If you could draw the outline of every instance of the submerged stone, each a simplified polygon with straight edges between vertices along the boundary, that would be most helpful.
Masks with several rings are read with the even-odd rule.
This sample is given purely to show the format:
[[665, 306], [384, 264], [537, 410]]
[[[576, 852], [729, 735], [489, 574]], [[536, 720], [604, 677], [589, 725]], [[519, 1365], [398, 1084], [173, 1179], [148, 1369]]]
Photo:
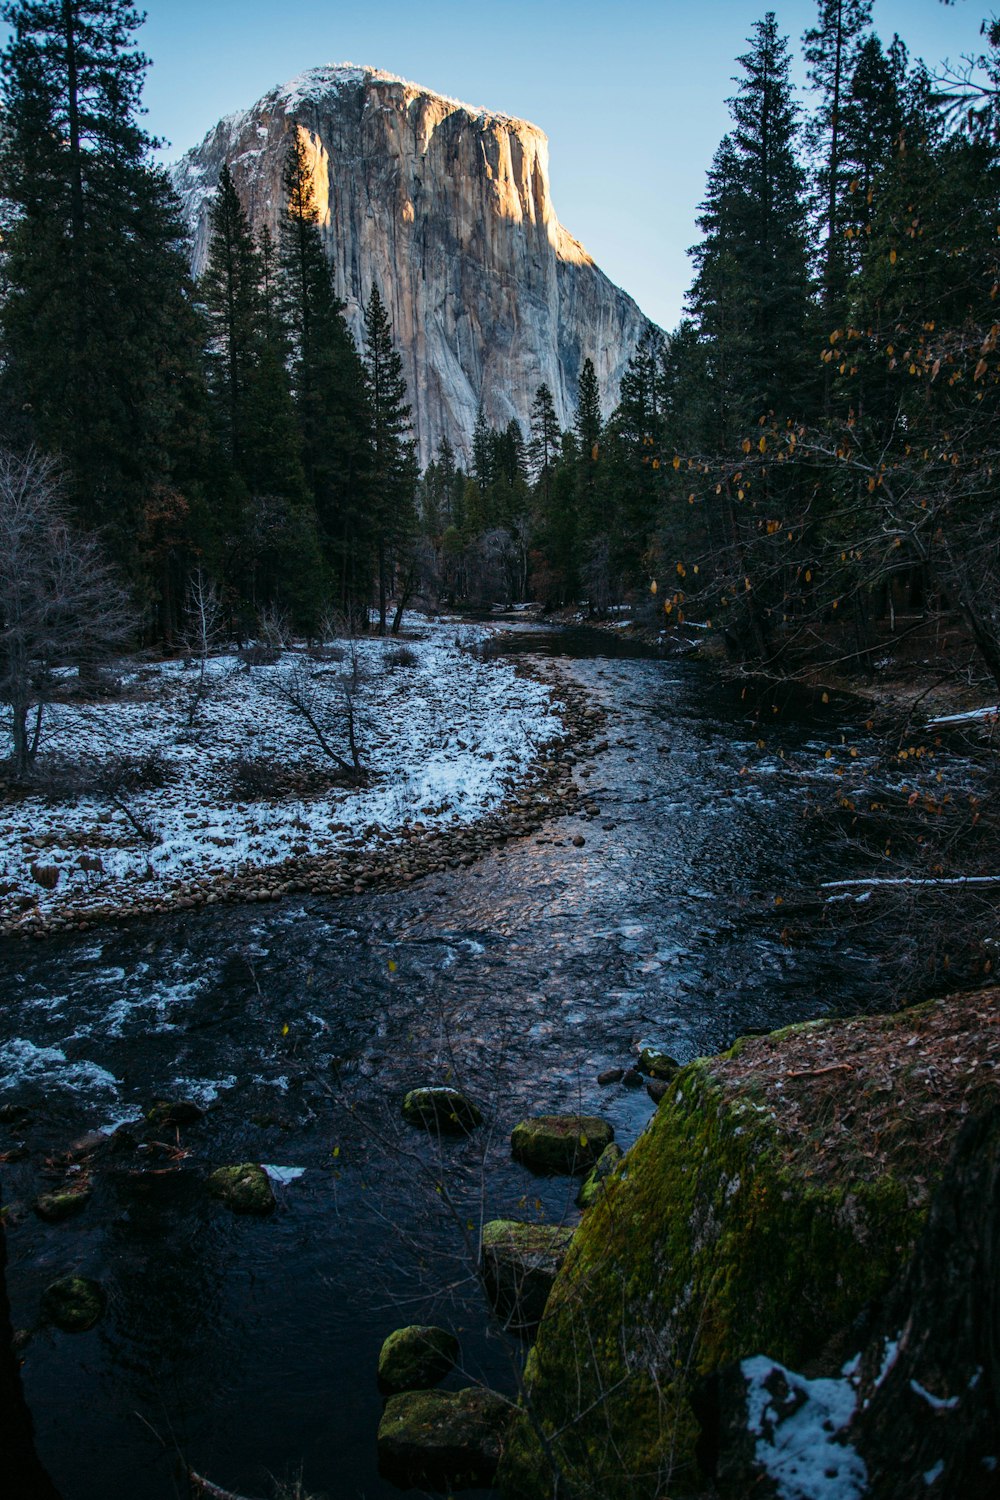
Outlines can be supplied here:
[[193, 1100], [157, 1100], [146, 1114], [146, 1124], [153, 1128], [169, 1127], [174, 1128], [195, 1123], [204, 1116], [205, 1110]]
[[482, 1273], [485, 1287], [497, 1314], [511, 1331], [524, 1335], [531, 1334], [541, 1321], [552, 1286], [573, 1238], [573, 1229], [566, 1226], [526, 1223], [514, 1220], [496, 1220], [485, 1224], [482, 1233]]
[[482, 1115], [477, 1105], [459, 1090], [444, 1086], [418, 1088], [407, 1093], [403, 1101], [402, 1112], [407, 1123], [415, 1127], [441, 1133], [461, 1135], [467, 1133], [482, 1123]]
[[605, 1183], [621, 1160], [624, 1154], [620, 1146], [612, 1142], [603, 1152], [582, 1185], [577, 1197], [577, 1205], [582, 1209], [587, 1209], [595, 1202]]
[[276, 1208], [276, 1201], [267, 1175], [258, 1164], [247, 1163], [240, 1165], [219, 1168], [208, 1177], [208, 1185], [210, 1192], [234, 1212], [263, 1215], [271, 1213]]
[[394, 1331], [383, 1343], [378, 1362], [378, 1382], [383, 1390], [393, 1393], [427, 1389], [437, 1385], [453, 1368], [459, 1352], [458, 1340], [451, 1332], [434, 1326], [411, 1325]]
[[34, 1205], [36, 1215], [48, 1222], [59, 1222], [82, 1211], [90, 1199], [92, 1191], [88, 1185], [73, 1189], [66, 1189], [40, 1195]]
[[107, 1303], [106, 1295], [99, 1283], [89, 1278], [71, 1275], [59, 1279], [48, 1286], [42, 1295], [41, 1304], [42, 1315], [49, 1322], [66, 1331], [83, 1332], [92, 1328], [99, 1320], [105, 1311]]
[[377, 1433], [379, 1467], [384, 1476], [403, 1486], [456, 1489], [488, 1487], [493, 1485], [512, 1408], [508, 1402], [495, 1393], [475, 1386], [455, 1392], [413, 1391], [390, 1397]]
[[511, 1147], [514, 1158], [539, 1173], [572, 1175], [588, 1172], [615, 1136], [611, 1124], [600, 1117], [569, 1115], [537, 1116], [519, 1123], [512, 1132]]

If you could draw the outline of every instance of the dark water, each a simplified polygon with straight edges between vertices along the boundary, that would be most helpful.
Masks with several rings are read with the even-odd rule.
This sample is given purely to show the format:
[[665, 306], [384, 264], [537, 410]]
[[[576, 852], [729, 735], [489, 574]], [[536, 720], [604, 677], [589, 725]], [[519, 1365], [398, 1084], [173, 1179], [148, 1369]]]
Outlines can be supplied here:
[[[30, 1199], [44, 1186], [43, 1153], [164, 1097], [199, 1097], [212, 1106], [204, 1121], [182, 1133], [188, 1168], [140, 1195], [125, 1169], [106, 1159], [83, 1215], [51, 1227], [29, 1214], [8, 1234], [15, 1323], [33, 1326], [43, 1286], [70, 1270], [99, 1277], [110, 1294], [110, 1313], [90, 1334], [36, 1333], [23, 1372], [42, 1455], [67, 1500], [155, 1500], [181, 1493], [174, 1468], [177, 1453], [217, 1483], [254, 1496], [300, 1468], [306, 1485], [341, 1500], [397, 1494], [376, 1472], [374, 1436], [381, 1410], [374, 1369], [383, 1336], [404, 1322], [441, 1321], [461, 1334], [465, 1370], [451, 1384], [481, 1377], [510, 1391], [519, 1349], [491, 1330], [462, 1246], [463, 1229], [480, 1216], [570, 1213], [575, 1183], [536, 1180], [510, 1161], [506, 1137], [522, 1114], [580, 1108], [606, 1114], [627, 1145], [653, 1112], [646, 1094], [597, 1087], [598, 1071], [627, 1061], [637, 1041], [653, 1040], [683, 1060], [724, 1047], [738, 1034], [857, 1003], [874, 960], [820, 924], [786, 942], [768, 910], [776, 897], [843, 870], [836, 850], [810, 842], [791, 763], [822, 767], [824, 746], [842, 740], [837, 709], [751, 702], [694, 663], [587, 656], [593, 641], [520, 632], [516, 645], [574, 652], [563, 668], [606, 703], [610, 749], [575, 768], [600, 816], [561, 820], [475, 864], [392, 893], [214, 910], [0, 951], [0, 1098], [31, 1106], [28, 1126], [0, 1128], [0, 1148], [24, 1138], [30, 1157], [2, 1168], [4, 1200]], [[406, 1087], [457, 1079], [485, 1105], [494, 1130], [443, 1149], [398, 1123], [398, 1103]], [[197, 1169], [245, 1159], [307, 1169], [279, 1193], [279, 1211], [267, 1221], [236, 1218], [207, 1199]]]

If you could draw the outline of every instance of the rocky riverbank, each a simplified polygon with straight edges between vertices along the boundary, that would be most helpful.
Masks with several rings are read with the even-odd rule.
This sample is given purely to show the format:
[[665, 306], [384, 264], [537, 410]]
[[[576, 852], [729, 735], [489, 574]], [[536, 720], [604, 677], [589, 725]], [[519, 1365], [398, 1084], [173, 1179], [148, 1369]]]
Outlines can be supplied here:
[[[560, 677], [556, 665], [518, 661], [512, 670], [518, 679], [542, 689], [559, 725], [509, 779], [513, 784], [474, 820], [450, 822], [439, 816], [425, 817], [417, 806], [407, 807], [398, 825], [361, 828], [332, 852], [289, 853], [287, 857], [229, 874], [210, 869], [183, 879], [152, 882], [140, 873], [106, 893], [102, 886], [82, 885], [58, 906], [38, 902], [13, 913], [10, 901], [13, 885], [8, 886], [7, 912], [0, 920], [0, 937], [38, 939], [60, 932], [80, 932], [100, 924], [230, 902], [273, 902], [292, 895], [346, 896], [374, 888], [399, 886], [444, 869], [471, 865], [487, 850], [537, 830], [545, 820], [573, 813], [596, 818], [600, 811], [574, 779], [574, 765], [605, 747], [599, 739], [604, 717], [581, 690]], [[511, 670], [510, 662], [484, 668], [488, 670]], [[302, 836], [291, 832], [289, 844]], [[492, 763], [494, 751], [484, 757]]]

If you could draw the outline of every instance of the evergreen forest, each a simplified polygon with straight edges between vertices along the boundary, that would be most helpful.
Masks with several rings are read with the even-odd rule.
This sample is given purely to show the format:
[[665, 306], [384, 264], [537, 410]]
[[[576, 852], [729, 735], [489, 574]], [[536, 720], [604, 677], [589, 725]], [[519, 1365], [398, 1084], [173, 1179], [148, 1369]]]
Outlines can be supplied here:
[[822, 0], [802, 44], [809, 89], [792, 88], [793, 49], [772, 11], [756, 24], [736, 65], [730, 123], [707, 176], [684, 321], [668, 335], [650, 324], [629, 364], [611, 414], [588, 357], [579, 372], [575, 423], [561, 431], [551, 390], [540, 384], [529, 411], [499, 432], [480, 413], [467, 457], [445, 442], [420, 475], [401, 364], [383, 294], [372, 288], [357, 348], [334, 284], [302, 142], [290, 132], [279, 237], [255, 236], [227, 167], [214, 195], [206, 270], [194, 283], [181, 209], [142, 122], [141, 16], [124, 0], [9, 0], [2, 10], [11, 35], [3, 55], [1, 437], [7, 448], [46, 454], [60, 465], [75, 522], [98, 537], [134, 601], [144, 640], [170, 645], [181, 629], [193, 577], [211, 581], [232, 639], [252, 637], [266, 618], [308, 635], [334, 617], [386, 634], [412, 598], [452, 608], [527, 601], [599, 615], [623, 604], [659, 631], [712, 631], [733, 657], [790, 676], [818, 660], [870, 668], [886, 628], [960, 640], [1000, 684], [1000, 570], [996, 562], [993, 470], [998, 439], [998, 245], [1000, 26], [984, 24], [981, 56], [942, 76], [874, 32], [871, 0]]

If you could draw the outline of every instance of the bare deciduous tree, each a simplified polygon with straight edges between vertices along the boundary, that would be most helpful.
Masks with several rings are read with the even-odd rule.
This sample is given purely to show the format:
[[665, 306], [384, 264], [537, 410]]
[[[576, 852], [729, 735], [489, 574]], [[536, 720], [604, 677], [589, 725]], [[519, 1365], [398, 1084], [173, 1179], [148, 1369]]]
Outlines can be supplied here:
[[189, 580], [185, 616], [185, 628], [182, 638], [185, 651], [197, 666], [197, 676], [191, 690], [185, 726], [189, 729], [194, 727], [199, 710], [207, 694], [207, 662], [211, 650], [221, 634], [224, 612], [217, 586], [198, 568]]
[[44, 712], [58, 689], [60, 673], [76, 667], [82, 674], [93, 670], [125, 644], [134, 626], [126, 595], [103, 560], [97, 541], [71, 527], [61, 504], [58, 470], [53, 462], [33, 451], [25, 457], [0, 449], [0, 700], [10, 708], [14, 774], [25, 776], [33, 765], [41, 742]]
[[[304, 722], [323, 753], [351, 780], [360, 781], [365, 777], [359, 746], [357, 697], [363, 679], [354, 641], [346, 669], [333, 684], [327, 674], [319, 674], [307, 659], [299, 657], [281, 672], [274, 685], [275, 692]], [[346, 759], [336, 747], [335, 740], [345, 732], [350, 760]]]

